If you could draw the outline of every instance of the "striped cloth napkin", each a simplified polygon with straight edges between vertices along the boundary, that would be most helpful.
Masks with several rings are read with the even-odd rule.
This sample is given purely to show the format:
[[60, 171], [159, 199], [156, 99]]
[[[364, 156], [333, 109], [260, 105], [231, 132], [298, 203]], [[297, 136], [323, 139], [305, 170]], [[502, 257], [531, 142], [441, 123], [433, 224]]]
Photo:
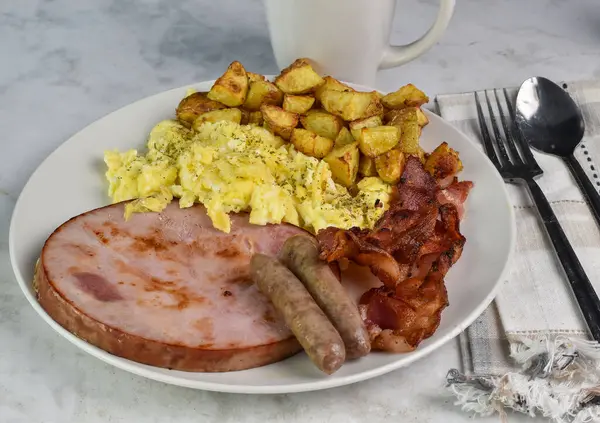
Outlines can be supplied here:
[[[562, 423], [600, 421], [600, 385], [600, 346], [587, 340], [586, 326], [532, 202], [525, 190], [517, 185], [509, 185], [509, 194], [515, 210], [517, 229], [517, 243], [511, 272], [507, 280], [502, 281], [495, 302], [459, 337], [463, 363], [462, 372], [453, 368], [447, 375], [448, 386], [464, 410], [484, 415], [511, 409], [532, 415], [541, 415]], [[533, 152], [544, 173], [538, 182], [548, 199], [596, 290], [600, 294], [600, 231], [576, 184], [560, 158]], [[586, 127], [586, 133], [575, 154], [590, 179], [600, 188], [600, 170], [595, 163], [600, 163], [600, 81], [561, 83], [582, 109]], [[438, 113], [475, 141], [481, 143], [473, 92], [437, 96], [436, 103]], [[507, 90], [514, 101], [517, 89]], [[497, 91], [503, 97], [502, 90]]]

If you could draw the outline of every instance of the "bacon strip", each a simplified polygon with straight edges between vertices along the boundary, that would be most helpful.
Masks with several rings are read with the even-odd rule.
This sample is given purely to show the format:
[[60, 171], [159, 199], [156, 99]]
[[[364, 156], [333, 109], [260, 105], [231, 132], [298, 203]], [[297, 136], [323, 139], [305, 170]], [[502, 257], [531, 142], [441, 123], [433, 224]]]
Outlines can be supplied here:
[[331, 263], [347, 260], [369, 267], [374, 275], [382, 281], [383, 285], [365, 292], [360, 300], [359, 309], [369, 331], [373, 349], [395, 352], [413, 351], [421, 341], [431, 336], [439, 325], [442, 311], [448, 304], [444, 278], [449, 269], [460, 257], [466, 240], [459, 228], [463, 205], [473, 184], [467, 181], [459, 182], [455, 177], [450, 184], [445, 179], [443, 188], [424, 168], [419, 160], [411, 156], [407, 160], [403, 173], [393, 195], [389, 208], [372, 230], [326, 228], [317, 235], [321, 250], [321, 258]]

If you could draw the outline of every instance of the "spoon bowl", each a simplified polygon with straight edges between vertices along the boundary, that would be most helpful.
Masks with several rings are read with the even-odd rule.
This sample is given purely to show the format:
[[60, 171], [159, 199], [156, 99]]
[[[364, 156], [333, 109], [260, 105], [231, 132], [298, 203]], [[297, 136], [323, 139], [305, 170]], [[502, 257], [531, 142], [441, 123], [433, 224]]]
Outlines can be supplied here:
[[532, 77], [523, 82], [517, 95], [515, 123], [524, 138], [530, 146], [539, 151], [563, 158], [589, 205], [598, 224], [600, 225], [600, 195], [573, 154], [577, 146], [584, 136], [585, 126], [581, 110], [568, 93], [555, 83], [546, 78], [540, 77]]
[[543, 77], [534, 77], [526, 80], [521, 86], [518, 93], [516, 103], [516, 123], [523, 135], [534, 149], [561, 157], [571, 156], [583, 137], [585, 128], [584, 121], [580, 109], [567, 92], [553, 82]]

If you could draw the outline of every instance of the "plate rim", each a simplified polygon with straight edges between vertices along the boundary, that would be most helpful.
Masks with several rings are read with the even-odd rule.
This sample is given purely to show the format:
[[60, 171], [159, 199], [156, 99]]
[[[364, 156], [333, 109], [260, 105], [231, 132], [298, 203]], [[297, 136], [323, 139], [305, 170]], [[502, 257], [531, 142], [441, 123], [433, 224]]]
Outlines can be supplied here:
[[[308, 392], [333, 388], [352, 384], [379, 376], [409, 365], [416, 361], [424, 358], [457, 336], [475, 321], [491, 303], [495, 297], [502, 281], [505, 280], [514, 256], [516, 241], [516, 221], [514, 208], [511, 202], [506, 184], [490, 160], [474, 141], [462, 131], [432, 111], [423, 109], [428, 118], [450, 128], [467, 141], [487, 163], [502, 186], [502, 196], [508, 207], [510, 229], [508, 255], [501, 271], [489, 293], [481, 303], [471, 311], [463, 321], [455, 326], [439, 339], [419, 349], [419, 354], [411, 355], [373, 369], [335, 379], [329, 378], [285, 385], [241, 385], [184, 379], [152, 371], [135, 362], [113, 355], [74, 335], [51, 318], [27, 288], [28, 283], [19, 270], [15, 250], [15, 220], [24, 200], [22, 194], [40, 169], [54, 154], [75, 138], [95, 124], [131, 106], [171, 92], [181, 91], [207, 84], [214, 83], [214, 79], [184, 85], [147, 96], [125, 105], [96, 119], [70, 136], [49, 153], [30, 175], [19, 194], [12, 213], [9, 228], [9, 253], [12, 270], [22, 292], [30, 304], [42, 319], [60, 335], [82, 350], [106, 363], [118, 368], [149, 379], [173, 385], [196, 389], [216, 392], [246, 394], [274, 394]], [[348, 84], [360, 90], [371, 91], [375, 89], [357, 84]], [[265, 77], [272, 78], [271, 74]]]

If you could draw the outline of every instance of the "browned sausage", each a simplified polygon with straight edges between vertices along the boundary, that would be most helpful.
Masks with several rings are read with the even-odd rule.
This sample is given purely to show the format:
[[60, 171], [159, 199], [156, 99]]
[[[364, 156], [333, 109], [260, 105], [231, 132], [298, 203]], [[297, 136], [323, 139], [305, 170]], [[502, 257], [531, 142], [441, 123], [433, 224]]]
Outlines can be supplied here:
[[368, 333], [364, 323], [361, 318], [357, 307], [333, 273], [327, 263], [319, 259], [319, 248], [317, 242], [312, 238], [300, 234], [287, 239], [282, 249], [280, 256], [281, 261], [299, 278], [318, 305], [322, 309], [338, 331], [344, 341], [346, 349], [346, 359], [352, 359], [367, 355], [371, 349], [371, 345]]
[[303, 285], [292, 272], [276, 259], [262, 254], [255, 254], [251, 261], [251, 275], [260, 290], [269, 298], [310, 358], [319, 369], [328, 374], [332, 374], [341, 367], [345, 360], [345, 347], [342, 339], [337, 331]]

